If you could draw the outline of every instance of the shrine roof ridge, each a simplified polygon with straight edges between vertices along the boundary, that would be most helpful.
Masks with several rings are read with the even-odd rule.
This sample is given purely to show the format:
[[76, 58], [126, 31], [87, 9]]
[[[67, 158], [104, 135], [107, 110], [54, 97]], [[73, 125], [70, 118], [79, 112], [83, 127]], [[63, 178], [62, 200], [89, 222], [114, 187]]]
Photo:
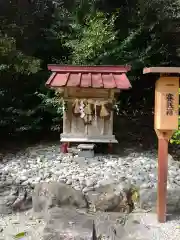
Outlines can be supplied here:
[[91, 73], [123, 73], [121, 72], [125, 73], [131, 70], [131, 66], [129, 65], [92, 65], [89, 66], [85, 65], [68, 65], [52, 64], [48, 64], [48, 70], [50, 70], [54, 72], [69, 72], [88, 73], [88, 72]]

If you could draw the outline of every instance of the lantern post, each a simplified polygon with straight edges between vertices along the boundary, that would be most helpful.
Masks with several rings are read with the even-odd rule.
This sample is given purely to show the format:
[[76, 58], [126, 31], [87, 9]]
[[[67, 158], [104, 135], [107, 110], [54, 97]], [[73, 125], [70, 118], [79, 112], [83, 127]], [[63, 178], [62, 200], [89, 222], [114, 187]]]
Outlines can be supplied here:
[[168, 163], [168, 143], [170, 139], [173, 134], [178, 128], [179, 103], [179, 80], [180, 68], [174, 67], [152, 67], [148, 68], [144, 68], [143, 71], [144, 74], [151, 73], [158, 73], [160, 76], [155, 85], [155, 100], [154, 123], [154, 128], [158, 138], [158, 179], [157, 200], [157, 208], [158, 222], [162, 223], [166, 222], [167, 188]]

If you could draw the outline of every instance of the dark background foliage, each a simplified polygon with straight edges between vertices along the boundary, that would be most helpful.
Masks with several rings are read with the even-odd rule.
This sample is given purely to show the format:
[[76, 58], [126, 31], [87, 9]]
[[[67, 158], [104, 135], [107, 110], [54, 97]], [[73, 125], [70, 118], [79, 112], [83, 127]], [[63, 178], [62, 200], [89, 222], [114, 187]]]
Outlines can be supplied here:
[[[151, 77], [142, 75], [142, 69], [146, 66], [180, 66], [179, 58], [180, 4], [178, 0], [95, 0], [10, 0], [0, 0], [0, 7], [0, 127], [1, 137], [5, 138], [26, 134], [26, 136], [44, 134], [61, 131], [61, 124], [62, 110], [54, 93], [44, 87], [50, 74], [47, 70], [47, 64], [53, 63], [66, 64], [79, 64], [96, 65], [106, 64], [114, 65], [129, 64], [133, 67], [129, 75], [133, 88], [129, 91], [120, 94], [117, 109], [119, 115], [133, 120], [137, 118], [141, 119], [145, 116], [151, 121], [153, 117], [154, 93], [154, 84], [157, 76]], [[179, 132], [175, 135], [177, 140]]]

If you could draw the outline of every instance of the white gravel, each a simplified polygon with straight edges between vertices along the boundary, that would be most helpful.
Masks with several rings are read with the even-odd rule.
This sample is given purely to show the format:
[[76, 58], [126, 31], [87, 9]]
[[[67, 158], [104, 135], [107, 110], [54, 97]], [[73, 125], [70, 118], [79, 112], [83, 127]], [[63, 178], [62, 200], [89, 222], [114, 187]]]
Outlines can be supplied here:
[[157, 215], [154, 213], [134, 213], [130, 219], [135, 220], [139, 223], [132, 227], [131, 226], [131, 221], [127, 222], [127, 227], [125, 224], [126, 232], [127, 230], [127, 235], [132, 237], [132, 239], [151, 240], [179, 240], [180, 238], [180, 216], [170, 216], [170, 220], [165, 223], [162, 224], [157, 221]]
[[[172, 219], [163, 224], [157, 223], [157, 215], [153, 213], [135, 213], [131, 214], [133, 219], [140, 222], [133, 227], [131, 227], [131, 223], [125, 225], [127, 240], [180, 240], [180, 217], [175, 216], [171, 216]], [[26, 232], [28, 234], [20, 240], [41, 240], [43, 239], [42, 235], [45, 224], [43, 220], [32, 217], [33, 215], [31, 211], [24, 213], [19, 213], [15, 215], [7, 216], [0, 218], [0, 229], [3, 229], [3, 232], [0, 232], [0, 240], [15, 240], [14, 236], [18, 233], [22, 232]]]
[[[115, 182], [130, 182], [142, 188], [154, 188], [157, 184], [157, 158], [155, 152], [150, 152], [134, 153], [133, 149], [129, 149], [123, 156], [98, 156], [93, 159], [89, 159], [87, 164], [83, 158], [74, 157], [70, 154], [65, 155], [60, 153], [59, 144], [55, 144], [53, 145], [38, 145], [19, 152], [16, 154], [8, 154], [5, 156], [0, 164], [0, 187], [4, 182], [8, 182], [11, 184], [20, 184], [24, 186], [29, 185], [33, 187], [36, 183], [40, 182], [61, 181], [73, 186], [75, 189], [79, 189], [86, 192], [102, 185]], [[0, 240], [11, 240], [16, 233], [27, 230], [28, 234], [24, 239], [41, 240], [41, 236], [44, 225], [43, 220], [33, 219], [31, 212], [21, 213], [14, 215], [0, 216]], [[139, 233], [136, 232], [134, 239], [149, 240], [176, 240], [180, 240], [180, 222], [179, 217], [164, 224], [157, 223], [157, 215], [152, 213], [144, 214], [139, 215], [141, 226], [144, 230], [140, 232], [144, 234], [144, 238], [137, 238]], [[180, 167], [179, 163], [174, 161], [169, 154], [169, 163], [168, 188], [178, 188], [180, 185]]]
[[3, 216], [0, 217], [0, 240], [13, 240], [15, 239], [15, 235], [19, 233], [24, 232], [26, 233], [25, 237], [21, 238], [21, 240], [43, 240], [42, 235], [45, 224], [43, 220], [33, 217], [33, 215], [32, 211], [27, 211], [29, 212], [23, 212], [11, 215]]
[[[0, 183], [6, 181], [18, 184], [20, 183], [25, 186], [29, 185], [33, 186], [39, 182], [61, 181], [73, 186], [74, 188], [83, 190], [85, 188], [86, 191], [95, 187], [109, 183], [126, 181], [142, 188], [151, 188], [156, 187], [157, 181], [157, 161], [156, 154], [152, 152], [134, 153], [132, 150], [124, 156], [97, 156], [93, 159], [89, 159], [87, 164], [84, 158], [74, 157], [70, 154], [65, 155], [59, 153], [59, 144], [49, 146], [44, 146], [40, 145], [35, 147], [28, 148], [24, 151], [19, 152], [15, 155], [11, 154], [4, 156], [3, 160], [0, 164]], [[173, 161], [171, 156], [169, 154], [169, 165], [168, 188], [175, 188], [180, 186], [180, 166], [178, 162]]]

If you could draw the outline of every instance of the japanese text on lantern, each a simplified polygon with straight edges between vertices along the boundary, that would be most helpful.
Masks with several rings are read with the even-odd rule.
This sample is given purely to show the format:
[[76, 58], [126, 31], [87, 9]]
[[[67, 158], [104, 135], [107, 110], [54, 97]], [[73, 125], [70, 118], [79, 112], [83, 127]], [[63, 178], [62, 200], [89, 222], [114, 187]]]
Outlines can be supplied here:
[[174, 95], [171, 93], [167, 93], [166, 96], [166, 115], [169, 116], [173, 116], [174, 110]]

